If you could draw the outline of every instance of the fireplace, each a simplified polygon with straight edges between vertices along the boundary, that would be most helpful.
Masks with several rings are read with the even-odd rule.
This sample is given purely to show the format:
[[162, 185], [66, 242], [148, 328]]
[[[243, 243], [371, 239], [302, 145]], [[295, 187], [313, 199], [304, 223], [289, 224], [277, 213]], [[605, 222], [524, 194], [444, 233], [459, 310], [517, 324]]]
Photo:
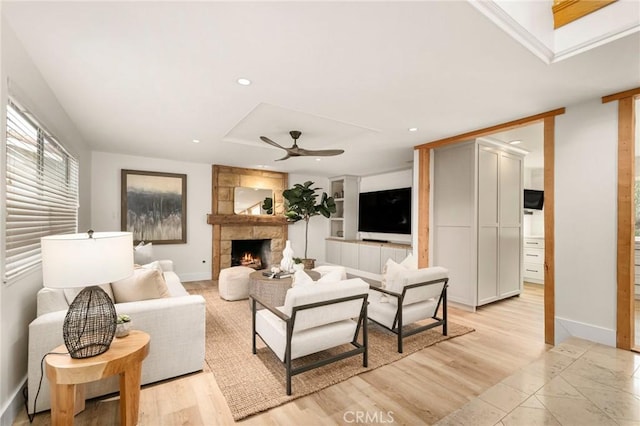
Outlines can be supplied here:
[[271, 239], [250, 239], [248, 240], [231, 240], [231, 266], [246, 266], [257, 270], [270, 268], [271, 250]]

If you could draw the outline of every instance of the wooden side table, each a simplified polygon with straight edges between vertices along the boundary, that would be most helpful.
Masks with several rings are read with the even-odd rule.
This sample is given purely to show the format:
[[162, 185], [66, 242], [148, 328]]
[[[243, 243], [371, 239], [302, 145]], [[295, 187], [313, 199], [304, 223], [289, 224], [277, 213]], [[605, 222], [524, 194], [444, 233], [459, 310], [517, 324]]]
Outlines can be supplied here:
[[[133, 329], [127, 337], [114, 339], [110, 347], [106, 352], [93, 357], [81, 359], [73, 359], [67, 354], [62, 355], [54, 354], [47, 355], [45, 360], [47, 378], [49, 379], [51, 395], [51, 416], [53, 425], [73, 425], [74, 415], [78, 410], [74, 410], [76, 394], [83, 396], [77, 405], [81, 405], [80, 412], [84, 407], [84, 392], [79, 389], [86, 383], [102, 379], [116, 374], [120, 374], [120, 425], [137, 425], [138, 417], [142, 362], [148, 354], [150, 337], [147, 333]], [[64, 344], [52, 350], [52, 352], [68, 352]]]

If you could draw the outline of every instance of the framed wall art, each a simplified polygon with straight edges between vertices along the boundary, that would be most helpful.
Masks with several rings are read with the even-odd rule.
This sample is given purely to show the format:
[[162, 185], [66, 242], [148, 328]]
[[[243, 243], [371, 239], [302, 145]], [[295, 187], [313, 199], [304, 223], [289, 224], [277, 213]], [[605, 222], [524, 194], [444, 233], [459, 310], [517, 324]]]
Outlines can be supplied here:
[[187, 178], [186, 174], [179, 174], [121, 169], [121, 230], [133, 233], [134, 244], [141, 241], [157, 244], [177, 244], [186, 243], [186, 214]]

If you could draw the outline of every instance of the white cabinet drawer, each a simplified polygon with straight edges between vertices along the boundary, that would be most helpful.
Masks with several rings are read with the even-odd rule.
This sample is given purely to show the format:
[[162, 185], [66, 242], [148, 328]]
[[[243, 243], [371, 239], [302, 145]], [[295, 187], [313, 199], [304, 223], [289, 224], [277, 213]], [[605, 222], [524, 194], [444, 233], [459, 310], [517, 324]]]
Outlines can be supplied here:
[[640, 265], [640, 250], [635, 250], [635, 265]]
[[525, 247], [523, 251], [524, 257], [523, 261], [527, 263], [544, 264], [544, 250], [537, 248], [531, 248]]
[[544, 280], [544, 264], [526, 263], [526, 261], [523, 265], [523, 276], [526, 280], [526, 278], [530, 278], [538, 280]]
[[544, 239], [540, 238], [526, 238], [525, 236], [524, 241], [524, 245], [522, 245], [526, 248], [540, 248], [540, 249], [544, 248]]

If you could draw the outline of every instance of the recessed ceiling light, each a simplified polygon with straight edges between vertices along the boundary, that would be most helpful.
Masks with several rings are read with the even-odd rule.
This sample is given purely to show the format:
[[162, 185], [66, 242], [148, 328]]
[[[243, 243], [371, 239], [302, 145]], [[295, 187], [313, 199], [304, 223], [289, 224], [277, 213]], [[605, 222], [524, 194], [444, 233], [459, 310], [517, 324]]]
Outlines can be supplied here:
[[239, 78], [237, 81], [238, 84], [245, 86], [247, 86], [251, 84], [251, 81], [249, 79], [243, 78]]
[[200, 140], [196, 139], [193, 139], [192, 142], [196, 144], [200, 143]]
[[415, 132], [419, 129], [416, 127], [411, 127], [413, 128], [410, 128], [407, 130], [411, 132]]
[[321, 158], [317, 158], [314, 160], [318, 161], [321, 161]]
[[513, 140], [509, 142], [509, 144], [514, 145], [520, 144], [521, 142], [521, 140]]

